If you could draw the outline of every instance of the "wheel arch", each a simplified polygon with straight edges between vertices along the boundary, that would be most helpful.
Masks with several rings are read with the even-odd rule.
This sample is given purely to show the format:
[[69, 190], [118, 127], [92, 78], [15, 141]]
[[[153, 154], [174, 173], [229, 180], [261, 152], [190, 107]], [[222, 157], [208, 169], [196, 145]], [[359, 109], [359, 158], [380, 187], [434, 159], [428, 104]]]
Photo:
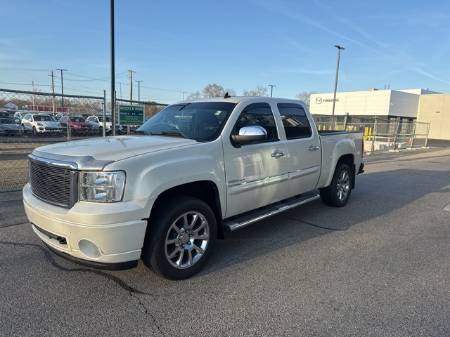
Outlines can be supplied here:
[[353, 154], [349, 153], [350, 154], [345, 154], [339, 157], [338, 161], [336, 163], [333, 173], [335, 172], [337, 167], [342, 163], [349, 165], [352, 171], [351, 180], [351, 188], [353, 189], [355, 186], [355, 159]]
[[223, 239], [224, 233], [222, 222], [223, 218], [220, 197], [217, 184], [210, 180], [201, 180], [197, 181], [186, 183], [169, 188], [160, 193], [155, 200], [151, 208], [149, 219], [156, 215], [155, 214], [158, 208], [166, 201], [180, 195], [193, 197], [201, 200], [207, 204], [211, 208], [215, 215], [218, 228], [218, 237]]

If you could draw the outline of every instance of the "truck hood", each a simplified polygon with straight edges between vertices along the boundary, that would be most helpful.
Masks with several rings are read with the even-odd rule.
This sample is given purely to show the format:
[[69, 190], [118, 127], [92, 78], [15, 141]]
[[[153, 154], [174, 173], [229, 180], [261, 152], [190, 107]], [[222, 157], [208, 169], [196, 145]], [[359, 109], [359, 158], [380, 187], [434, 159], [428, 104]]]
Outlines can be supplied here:
[[59, 122], [53, 121], [37, 121], [36, 123], [42, 124], [44, 127], [49, 128], [59, 128], [60, 126]]
[[89, 139], [65, 142], [39, 147], [32, 152], [32, 155], [45, 159], [63, 161], [74, 163], [78, 169], [101, 169], [106, 165], [113, 162], [135, 156], [160, 151], [197, 144], [196, 141], [189, 139], [160, 136], [115, 136], [117, 137], [94, 138]]

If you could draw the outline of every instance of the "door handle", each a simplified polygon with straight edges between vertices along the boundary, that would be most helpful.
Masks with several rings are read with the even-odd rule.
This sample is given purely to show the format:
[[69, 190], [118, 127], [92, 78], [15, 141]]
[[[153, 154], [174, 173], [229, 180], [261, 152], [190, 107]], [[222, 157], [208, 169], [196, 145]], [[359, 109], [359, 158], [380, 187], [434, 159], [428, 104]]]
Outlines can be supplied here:
[[311, 151], [316, 151], [320, 149], [320, 146], [314, 145], [310, 145], [312, 146], [309, 146], [308, 150]]
[[285, 155], [284, 152], [280, 151], [274, 151], [271, 155], [271, 157], [275, 158], [279, 158], [284, 156]]

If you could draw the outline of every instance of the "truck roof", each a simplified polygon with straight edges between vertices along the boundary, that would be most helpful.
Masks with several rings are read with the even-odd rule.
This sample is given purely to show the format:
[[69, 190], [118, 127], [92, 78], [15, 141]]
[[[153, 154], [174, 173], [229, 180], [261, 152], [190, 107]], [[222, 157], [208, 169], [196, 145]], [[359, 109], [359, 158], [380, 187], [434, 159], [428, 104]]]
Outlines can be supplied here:
[[238, 103], [245, 102], [243, 103], [260, 102], [276, 102], [274, 103], [284, 102], [288, 103], [290, 102], [304, 105], [304, 102], [299, 100], [293, 99], [278, 98], [274, 97], [254, 96], [232, 96], [228, 98], [221, 97], [209, 98], [204, 98], [192, 100], [185, 100], [178, 103], [208, 102], [225, 102]]

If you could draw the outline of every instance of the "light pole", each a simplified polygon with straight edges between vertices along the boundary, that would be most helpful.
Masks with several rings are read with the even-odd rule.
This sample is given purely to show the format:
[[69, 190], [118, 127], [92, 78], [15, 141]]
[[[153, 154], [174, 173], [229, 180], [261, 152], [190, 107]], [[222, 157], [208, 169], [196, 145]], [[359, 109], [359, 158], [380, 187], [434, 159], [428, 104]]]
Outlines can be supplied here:
[[112, 131], [112, 135], [115, 136], [116, 125], [115, 110], [115, 34], [114, 30], [115, 30], [114, 24], [115, 20], [114, 15], [114, 0], [110, 0], [110, 51], [111, 73], [111, 111]]
[[277, 86], [273, 84], [268, 84], [268, 85], [270, 88], [270, 97], [272, 97], [273, 93], [273, 88]]
[[335, 111], [336, 95], [338, 83], [339, 70], [340, 60], [340, 56], [341, 50], [345, 50], [345, 48], [339, 45], [335, 45], [335, 46], [337, 49], [337, 60], [336, 71], [335, 80], [334, 91], [332, 109], [332, 123], [331, 128], [334, 129], [335, 123]]

